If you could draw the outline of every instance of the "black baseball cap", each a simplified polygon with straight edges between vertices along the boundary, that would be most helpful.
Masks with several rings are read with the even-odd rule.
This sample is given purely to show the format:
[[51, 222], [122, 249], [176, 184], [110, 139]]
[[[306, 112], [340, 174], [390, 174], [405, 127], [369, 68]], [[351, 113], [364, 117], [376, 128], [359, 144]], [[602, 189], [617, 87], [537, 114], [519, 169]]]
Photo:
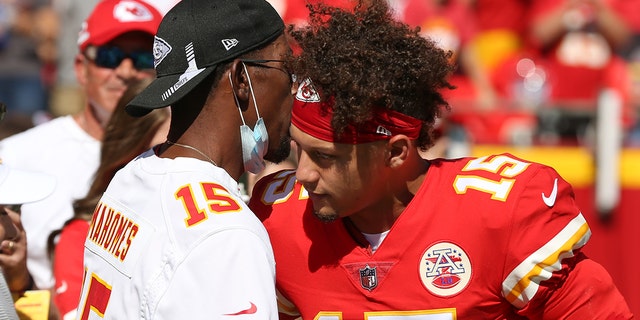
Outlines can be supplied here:
[[216, 66], [263, 46], [273, 41], [284, 32], [284, 22], [275, 9], [265, 0], [181, 0], [163, 18], [158, 28], [153, 45], [154, 65], [157, 75], [155, 80], [126, 106], [126, 111], [133, 116], [142, 116], [155, 109], [169, 106], [180, 100], [215, 70]]

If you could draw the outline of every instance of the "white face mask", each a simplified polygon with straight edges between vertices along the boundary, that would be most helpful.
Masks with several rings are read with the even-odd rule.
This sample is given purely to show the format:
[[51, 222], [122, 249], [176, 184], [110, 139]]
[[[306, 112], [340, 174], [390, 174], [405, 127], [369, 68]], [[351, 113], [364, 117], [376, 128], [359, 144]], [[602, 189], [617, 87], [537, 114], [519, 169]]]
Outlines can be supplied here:
[[252, 96], [258, 119], [252, 131], [246, 124], [242, 114], [242, 111], [231, 80], [231, 75], [229, 72], [229, 78], [236, 103], [238, 107], [243, 124], [240, 128], [244, 169], [249, 172], [256, 174], [263, 170], [265, 168], [264, 157], [267, 151], [268, 145], [268, 133], [262, 117], [260, 117], [250, 77], [245, 64], [242, 64], [248, 79], [250, 91]]

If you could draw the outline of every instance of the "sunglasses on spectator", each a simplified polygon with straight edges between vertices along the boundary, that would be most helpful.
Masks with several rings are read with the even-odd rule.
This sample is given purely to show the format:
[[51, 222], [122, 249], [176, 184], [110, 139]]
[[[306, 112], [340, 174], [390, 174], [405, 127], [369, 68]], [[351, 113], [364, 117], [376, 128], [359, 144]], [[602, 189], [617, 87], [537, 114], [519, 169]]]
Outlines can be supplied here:
[[117, 47], [105, 46], [95, 47], [97, 46], [90, 46], [85, 52], [85, 56], [96, 64], [97, 66], [105, 68], [114, 69], [118, 67], [126, 57], [127, 58], [131, 59], [136, 70], [154, 69], [154, 59], [152, 51], [137, 51], [129, 53], [124, 52], [123, 50]]

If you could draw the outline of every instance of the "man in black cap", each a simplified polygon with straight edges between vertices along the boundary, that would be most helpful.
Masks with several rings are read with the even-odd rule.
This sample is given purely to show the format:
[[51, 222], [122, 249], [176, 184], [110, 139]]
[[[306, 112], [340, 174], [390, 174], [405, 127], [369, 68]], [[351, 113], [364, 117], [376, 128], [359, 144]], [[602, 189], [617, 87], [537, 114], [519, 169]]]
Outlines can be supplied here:
[[141, 116], [156, 108], [171, 106], [172, 118], [167, 141], [147, 151], [117, 173], [96, 208], [85, 245], [85, 277], [78, 313], [82, 319], [93, 313], [106, 318], [131, 319], [214, 319], [235, 315], [250, 315], [254, 319], [277, 319], [274, 257], [266, 231], [242, 200], [237, 181], [245, 171], [260, 172], [266, 159], [277, 163], [289, 155], [289, 136], [290, 112], [297, 87], [283, 62], [291, 50], [284, 36], [284, 23], [266, 0], [218, 0], [214, 1], [182, 0], [164, 16], [155, 38], [154, 51], [157, 79], [128, 105], [127, 110], [132, 115]]

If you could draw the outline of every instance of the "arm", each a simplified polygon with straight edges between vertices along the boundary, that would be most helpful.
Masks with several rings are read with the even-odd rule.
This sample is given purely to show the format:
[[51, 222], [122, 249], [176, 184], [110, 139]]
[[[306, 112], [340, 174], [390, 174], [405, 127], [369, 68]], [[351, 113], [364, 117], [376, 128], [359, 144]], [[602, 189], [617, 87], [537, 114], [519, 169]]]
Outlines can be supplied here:
[[21, 293], [28, 290], [37, 289], [27, 268], [27, 243], [26, 234], [22, 226], [19, 214], [5, 207], [6, 213], [17, 230], [17, 232], [13, 238], [9, 239], [3, 239], [0, 243], [0, 263], [8, 284], [10, 291], [16, 293]]
[[505, 270], [510, 270], [503, 284], [503, 293], [506, 299], [513, 304], [520, 315], [538, 319], [626, 319], [633, 317], [624, 299], [616, 288], [606, 270], [592, 260], [587, 259], [581, 251], [591, 236], [591, 231], [575, 203], [572, 187], [548, 166], [536, 166], [528, 170], [535, 170], [523, 188], [513, 213], [513, 227], [507, 263]]
[[624, 19], [610, 6], [605, 3], [601, 0], [590, 0], [594, 8], [595, 14], [594, 18], [599, 30], [607, 40], [613, 48], [623, 48], [631, 38], [631, 30], [626, 24]]
[[543, 301], [536, 301], [520, 312], [524, 314], [533, 315], [537, 318], [542, 319], [632, 319], [633, 317], [627, 304], [608, 273], [601, 265], [581, 254], [567, 266], [566, 276], [556, 289]]
[[[566, 32], [566, 25], [563, 19], [565, 12], [570, 9], [570, 5], [565, 2], [564, 4], [554, 4], [555, 8], [541, 12], [533, 11], [535, 12], [531, 22], [531, 36], [535, 44], [542, 48], [547, 48], [561, 38]], [[549, 1], [544, 1], [544, 6], [550, 6]], [[574, 0], [570, 0], [566, 2], [572, 2]]]
[[593, 23], [599, 33], [601, 33], [613, 48], [619, 48], [626, 44], [631, 37], [631, 33], [624, 21], [613, 9], [601, 0], [568, 0], [563, 3], [558, 5], [553, 9], [534, 18], [531, 30], [533, 38], [543, 47], [549, 46], [569, 31], [573, 29], [579, 29], [588, 23]]
[[498, 97], [488, 77], [488, 72], [484, 69], [479, 60], [479, 56], [475, 50], [474, 46], [467, 44], [461, 48], [460, 60], [465, 72], [468, 76], [477, 92], [476, 103], [479, 111], [491, 110], [495, 108], [498, 102]]

